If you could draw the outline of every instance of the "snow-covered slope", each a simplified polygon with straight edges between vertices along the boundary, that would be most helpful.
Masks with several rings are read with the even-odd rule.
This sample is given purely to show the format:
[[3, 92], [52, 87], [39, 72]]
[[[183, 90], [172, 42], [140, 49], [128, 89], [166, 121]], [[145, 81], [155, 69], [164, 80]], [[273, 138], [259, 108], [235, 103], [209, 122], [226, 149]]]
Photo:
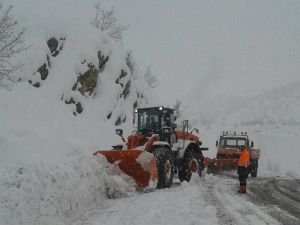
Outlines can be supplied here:
[[129, 177], [109, 176], [111, 169], [102, 158], [97, 161], [91, 154], [97, 150], [110, 148], [112, 144], [122, 142], [114, 133], [115, 125], [122, 125], [126, 128], [131, 129], [133, 111], [135, 107], [146, 105], [151, 99], [151, 88], [145, 80], [142, 71], [136, 63], [132, 68], [133, 59], [129, 57], [125, 48], [91, 25], [91, 22], [95, 15], [95, 2], [71, 1], [35, 1], [2, 1], [4, 10], [10, 3], [14, 6], [11, 14], [18, 22], [18, 26], [26, 28], [25, 43], [29, 48], [13, 58], [13, 63], [23, 66], [12, 74], [12, 78], [19, 81], [15, 83], [6, 83], [6, 88], [0, 87], [0, 113], [1, 117], [0, 144], [0, 224], [68, 224], [87, 211], [105, 205], [104, 200], [110, 197], [117, 197], [130, 194], [132, 185]]

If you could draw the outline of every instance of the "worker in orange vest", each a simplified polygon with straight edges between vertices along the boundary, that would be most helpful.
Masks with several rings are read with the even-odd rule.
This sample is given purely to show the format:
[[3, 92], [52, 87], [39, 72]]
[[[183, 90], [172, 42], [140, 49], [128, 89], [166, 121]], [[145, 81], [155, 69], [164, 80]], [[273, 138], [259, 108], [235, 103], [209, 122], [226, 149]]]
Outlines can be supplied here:
[[250, 164], [249, 147], [249, 146], [247, 143], [246, 146], [243, 146], [241, 152], [240, 157], [238, 163], [238, 172], [240, 184], [240, 188], [239, 193], [246, 193], [246, 180], [248, 176], [248, 168]]

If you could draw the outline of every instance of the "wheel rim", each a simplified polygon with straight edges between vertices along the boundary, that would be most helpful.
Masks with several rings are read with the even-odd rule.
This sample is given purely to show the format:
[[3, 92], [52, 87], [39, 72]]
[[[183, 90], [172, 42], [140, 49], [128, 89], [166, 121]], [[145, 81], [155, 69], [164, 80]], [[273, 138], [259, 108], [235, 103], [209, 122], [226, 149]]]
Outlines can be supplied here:
[[189, 168], [192, 173], [196, 173], [198, 170], [198, 164], [196, 160], [194, 159], [190, 161]]
[[168, 159], [164, 165], [164, 173], [166, 178], [169, 179], [171, 178], [171, 174], [172, 170], [171, 164], [169, 160]]

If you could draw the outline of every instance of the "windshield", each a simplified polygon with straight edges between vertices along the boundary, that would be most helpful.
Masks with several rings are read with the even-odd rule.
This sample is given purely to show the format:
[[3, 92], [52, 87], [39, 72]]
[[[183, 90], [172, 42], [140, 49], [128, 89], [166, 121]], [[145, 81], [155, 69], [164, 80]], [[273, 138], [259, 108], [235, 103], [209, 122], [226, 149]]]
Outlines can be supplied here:
[[246, 139], [236, 138], [224, 138], [220, 140], [220, 147], [229, 148], [240, 148], [246, 144]]
[[138, 115], [138, 129], [139, 131], [146, 130], [156, 130], [160, 128], [160, 115], [157, 113], [149, 111], [144, 111], [146, 112], [139, 112]]

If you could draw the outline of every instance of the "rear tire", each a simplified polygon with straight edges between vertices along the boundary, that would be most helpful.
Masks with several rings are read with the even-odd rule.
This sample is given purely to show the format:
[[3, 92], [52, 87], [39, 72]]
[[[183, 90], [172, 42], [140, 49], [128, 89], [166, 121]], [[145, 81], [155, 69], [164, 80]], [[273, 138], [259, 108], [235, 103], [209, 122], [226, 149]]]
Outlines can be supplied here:
[[185, 180], [185, 181], [189, 182], [191, 178], [192, 174], [192, 172], [197, 173], [201, 178], [203, 166], [201, 161], [200, 158], [200, 153], [195, 153], [197, 152], [193, 149], [188, 149], [184, 157], [182, 171], [181, 169], [178, 173], [178, 178], [179, 178], [181, 182]]
[[164, 188], [168, 188], [172, 185], [174, 173], [174, 160], [173, 155], [171, 150], [165, 147], [157, 147], [153, 152], [157, 160], [158, 179], [157, 188], [159, 189]]

